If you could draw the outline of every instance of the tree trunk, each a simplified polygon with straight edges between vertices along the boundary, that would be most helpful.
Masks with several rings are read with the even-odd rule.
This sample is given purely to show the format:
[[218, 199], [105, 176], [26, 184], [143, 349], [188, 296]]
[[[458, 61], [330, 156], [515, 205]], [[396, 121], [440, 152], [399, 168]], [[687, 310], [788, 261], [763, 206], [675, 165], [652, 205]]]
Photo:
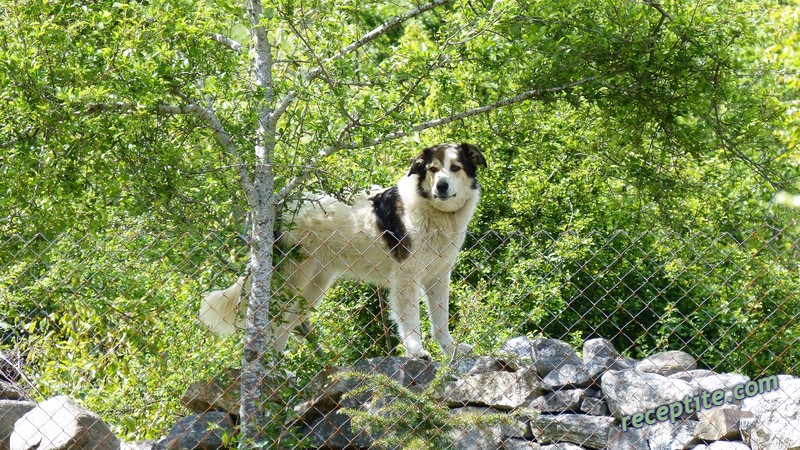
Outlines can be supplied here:
[[241, 412], [242, 449], [263, 441], [267, 438], [265, 431], [270, 421], [269, 409], [263, 406], [273, 395], [274, 387], [270, 385], [271, 373], [273, 366], [271, 348], [271, 319], [270, 314], [274, 223], [273, 178], [271, 166], [261, 165], [256, 169], [254, 188], [258, 205], [253, 208], [253, 223], [251, 247], [251, 267], [252, 287], [250, 293], [244, 349], [242, 362], [243, 366], [241, 384]]
[[257, 90], [254, 100], [254, 106], [257, 113], [257, 138], [254, 150], [256, 158], [253, 177], [253, 195], [249, 204], [253, 220], [251, 247], [251, 267], [252, 287], [250, 293], [244, 348], [242, 357], [241, 402], [241, 435], [240, 448], [261, 447], [268, 441], [266, 430], [270, 420], [270, 410], [263, 405], [273, 396], [274, 388], [269, 381], [274, 367], [270, 313], [271, 299], [272, 262], [275, 219], [274, 175], [273, 168], [275, 141], [275, 128], [272, 109], [273, 97], [270, 45], [262, 20], [262, 6], [259, 0], [249, 0], [247, 6], [254, 49], [253, 76]]

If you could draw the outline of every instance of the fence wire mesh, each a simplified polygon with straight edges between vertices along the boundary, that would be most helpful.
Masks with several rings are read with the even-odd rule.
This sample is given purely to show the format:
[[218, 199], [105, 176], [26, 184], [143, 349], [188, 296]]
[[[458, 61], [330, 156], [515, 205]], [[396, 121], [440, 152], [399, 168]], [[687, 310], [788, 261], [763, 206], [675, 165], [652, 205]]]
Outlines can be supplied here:
[[[426, 331], [430, 326], [423, 303], [423, 342], [432, 359], [406, 358], [382, 288], [354, 281], [335, 282], [271, 366], [270, 397], [262, 403], [273, 419], [265, 434], [275, 448], [527, 448], [792, 448], [800, 446], [800, 380], [794, 378], [800, 364], [798, 235], [794, 225], [783, 228], [765, 225], [757, 229], [719, 234], [650, 232], [631, 234], [622, 231], [531, 235], [495, 232], [468, 235], [450, 279], [450, 328], [457, 342], [471, 344], [473, 354], [450, 361]], [[246, 250], [237, 235], [148, 234], [121, 230], [101, 235], [7, 236], [0, 244], [0, 449], [61, 448], [235, 448], [240, 399], [241, 333], [218, 339], [199, 323], [197, 313], [203, 292], [227, 287], [245, 272]], [[278, 267], [297, 267], [296, 255], [276, 251]], [[726, 396], [718, 405], [709, 394], [719, 390]], [[283, 272], [274, 278], [277, 287], [290, 276]]]

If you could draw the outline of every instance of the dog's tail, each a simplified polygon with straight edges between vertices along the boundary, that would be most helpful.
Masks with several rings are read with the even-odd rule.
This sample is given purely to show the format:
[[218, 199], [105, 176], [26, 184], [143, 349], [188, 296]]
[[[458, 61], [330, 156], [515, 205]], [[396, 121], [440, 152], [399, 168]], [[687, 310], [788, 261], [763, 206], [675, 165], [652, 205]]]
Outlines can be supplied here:
[[243, 328], [244, 324], [244, 314], [246, 311], [248, 300], [246, 296], [243, 298], [242, 293], [249, 281], [249, 276], [241, 276], [233, 285], [224, 290], [213, 291], [205, 295], [201, 302], [199, 313], [199, 318], [202, 323], [218, 336], [228, 336]]

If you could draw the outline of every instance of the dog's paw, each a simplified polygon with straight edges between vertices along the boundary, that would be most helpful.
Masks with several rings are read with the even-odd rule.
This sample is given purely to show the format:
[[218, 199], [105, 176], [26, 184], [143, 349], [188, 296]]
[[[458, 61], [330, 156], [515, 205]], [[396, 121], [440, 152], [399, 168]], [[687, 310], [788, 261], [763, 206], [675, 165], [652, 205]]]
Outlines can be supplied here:
[[406, 356], [410, 358], [417, 358], [427, 360], [432, 360], [430, 353], [425, 350], [421, 347], [413, 350], [406, 349]]
[[472, 353], [473, 352], [473, 348], [469, 345], [464, 343], [459, 343], [456, 347], [454, 353], [454, 357], [457, 358], [462, 356], [466, 356]]

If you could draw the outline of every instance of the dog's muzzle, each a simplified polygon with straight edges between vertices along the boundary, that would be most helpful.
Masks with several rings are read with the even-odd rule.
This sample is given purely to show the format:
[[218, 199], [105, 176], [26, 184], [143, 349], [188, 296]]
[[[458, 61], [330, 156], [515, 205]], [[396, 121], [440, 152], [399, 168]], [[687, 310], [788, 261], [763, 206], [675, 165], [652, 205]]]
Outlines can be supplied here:
[[449, 184], [447, 180], [439, 180], [436, 184], [436, 198], [446, 198], [450, 197], [449, 192]]

